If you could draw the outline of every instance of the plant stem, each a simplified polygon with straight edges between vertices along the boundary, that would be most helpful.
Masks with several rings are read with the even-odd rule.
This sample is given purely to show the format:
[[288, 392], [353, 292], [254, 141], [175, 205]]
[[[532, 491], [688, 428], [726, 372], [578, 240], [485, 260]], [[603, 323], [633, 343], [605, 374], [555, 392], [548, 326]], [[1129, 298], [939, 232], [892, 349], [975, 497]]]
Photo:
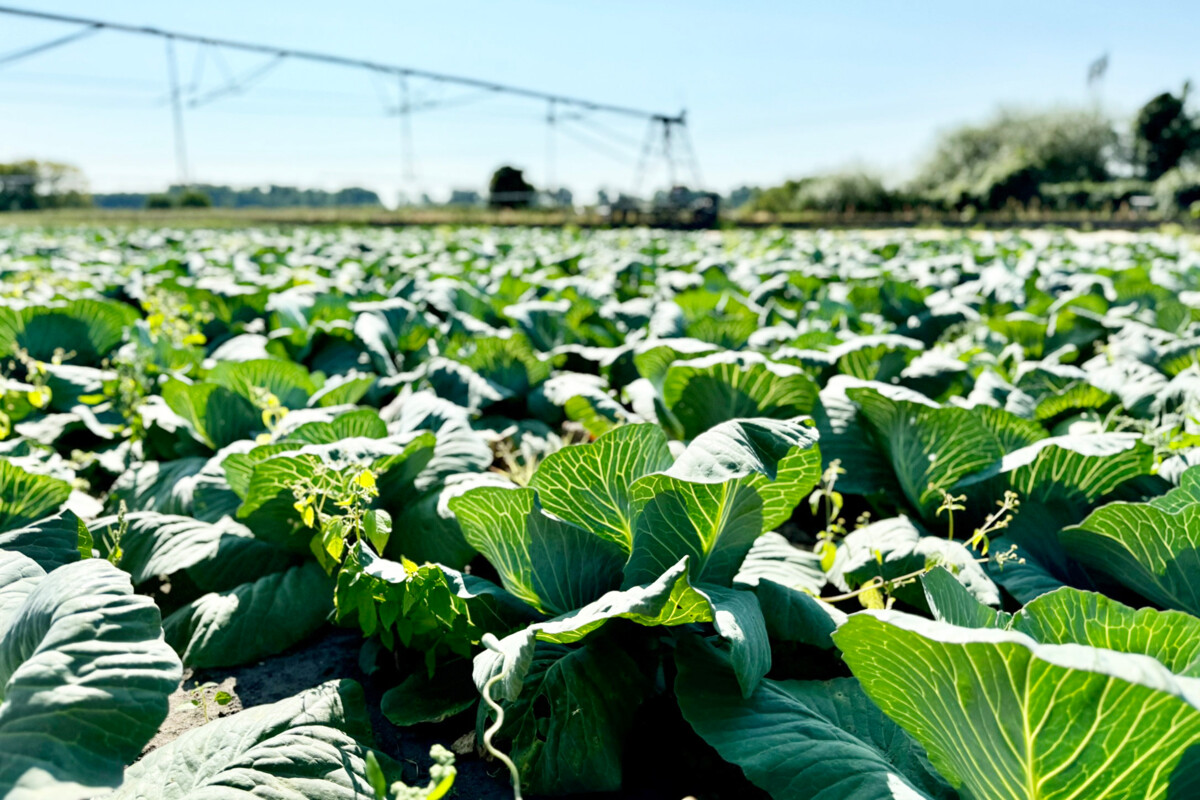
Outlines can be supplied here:
[[492, 687], [503, 678], [503, 672], [498, 673], [489, 679], [484, 686], [482, 693], [483, 700], [496, 713], [496, 720], [485, 732], [483, 738], [483, 744], [486, 751], [506, 765], [510, 772], [513, 786], [514, 800], [522, 800], [519, 771], [513, 761], [504, 753], [494, 747], [492, 743], [492, 737], [502, 728], [504, 720], [504, 711], [501, 705], [493, 700], [490, 693]]

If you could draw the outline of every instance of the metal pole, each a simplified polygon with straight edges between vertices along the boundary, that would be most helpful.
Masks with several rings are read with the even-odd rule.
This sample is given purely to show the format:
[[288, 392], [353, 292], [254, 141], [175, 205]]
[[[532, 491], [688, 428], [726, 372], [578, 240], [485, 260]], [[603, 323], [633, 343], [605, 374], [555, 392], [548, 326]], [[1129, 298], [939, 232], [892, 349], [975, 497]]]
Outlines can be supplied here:
[[671, 133], [673, 122], [665, 120], [663, 122], [663, 152], [666, 163], [668, 178], [668, 191], [674, 188], [676, 184], [675, 164], [672, 152]]
[[48, 42], [14, 52], [0, 57], [0, 65], [11, 63], [43, 52], [75, 42], [100, 30], [101, 26], [91, 25], [84, 29]]
[[633, 194], [635, 197], [639, 194], [641, 187], [647, 162], [653, 150], [655, 127], [658, 121], [657, 119], [651, 119], [647, 128], [647, 132], [635, 171]]
[[185, 139], [181, 91], [179, 83], [173, 36], [166, 36], [166, 52], [173, 120], [176, 164], [179, 181], [184, 186], [189, 185], [186, 144]]
[[548, 104], [547, 116], [546, 161], [546, 188], [553, 201], [557, 204], [557, 198], [554, 194], [555, 184], [555, 143], [554, 139], [556, 120], [556, 108], [554, 100], [550, 100]]
[[704, 184], [699, 165], [691, 140], [690, 134], [686, 121], [680, 123], [680, 135], [688, 155], [689, 167], [696, 185], [694, 188], [698, 190], [703, 188]]
[[402, 177], [405, 182], [411, 183], [415, 181], [415, 175], [413, 141], [411, 117], [411, 104], [407, 76], [402, 73], [398, 75], [399, 103], [398, 108], [401, 125], [401, 147]]

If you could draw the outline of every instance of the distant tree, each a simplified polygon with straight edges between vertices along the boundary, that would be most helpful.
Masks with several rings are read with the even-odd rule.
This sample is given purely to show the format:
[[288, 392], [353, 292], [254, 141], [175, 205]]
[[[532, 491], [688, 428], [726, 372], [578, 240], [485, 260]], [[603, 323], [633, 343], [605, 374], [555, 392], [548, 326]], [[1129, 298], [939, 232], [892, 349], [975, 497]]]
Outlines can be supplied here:
[[526, 208], [530, 206], [533, 199], [534, 187], [525, 180], [522, 170], [505, 165], [495, 171], [489, 184], [489, 206], [495, 208]]
[[82, 173], [74, 167], [62, 163], [27, 160], [8, 164], [0, 164], [0, 211], [23, 210], [86, 206], [91, 203]]
[[957, 128], [942, 135], [932, 155], [921, 168], [913, 183], [913, 190], [933, 202], [959, 208], [969, 205], [999, 209], [1012, 200], [1025, 203], [1036, 197], [1041, 184], [1080, 181], [1103, 181], [1109, 178], [1109, 162], [1116, 143], [1116, 136], [1109, 121], [1095, 111], [1057, 110], [1041, 113], [1003, 111], [984, 124]]
[[596, 206], [607, 206], [611, 204], [609, 193], [604, 189], [600, 189], [597, 194]]
[[205, 192], [198, 190], [190, 190], [181, 195], [178, 202], [180, 207], [185, 208], [205, 208], [212, 207], [213, 203], [211, 197]]
[[147, 206], [147, 193], [110, 193], [108, 194], [98, 194], [93, 196], [94, 205], [101, 208], [124, 209], [140, 209]]
[[332, 204], [339, 206], [382, 206], [382, 201], [376, 192], [360, 187], [350, 187], [340, 190], [332, 196]]
[[145, 208], [153, 210], [159, 210], [173, 208], [174, 202], [171, 196], [167, 194], [151, 194], [145, 198]]
[[745, 206], [752, 201], [759, 190], [744, 184], [743, 186], [733, 189], [726, 200], [726, 205], [731, 211]]
[[37, 162], [25, 161], [8, 164], [0, 164], [0, 211], [34, 210], [39, 207], [37, 191]]
[[781, 185], [761, 190], [756, 195], [751, 206], [753, 210], [774, 213], [779, 213], [797, 210], [796, 206], [797, 198], [800, 188], [812, 178], [798, 180], [787, 180]]
[[1200, 133], [1194, 120], [1186, 112], [1186, 102], [1190, 85], [1185, 83], [1179, 95], [1164, 93], [1153, 98], [1140, 109], [1133, 123], [1135, 157], [1143, 168], [1146, 180], [1156, 180], [1175, 167], [1191, 152], [1200, 148]]
[[448, 205], [470, 207], [477, 206], [482, 203], [482, 198], [478, 191], [471, 190], [454, 189], [451, 193]]
[[775, 213], [805, 211], [840, 213], [849, 211], [870, 212], [888, 212], [900, 205], [896, 194], [885, 187], [878, 177], [859, 169], [793, 180], [789, 180], [778, 186], [765, 189], [743, 189], [750, 194], [750, 199], [743, 203], [749, 210]]
[[797, 190], [796, 205], [798, 210], [813, 210], [831, 212], [855, 211], [864, 212], [889, 212], [896, 205], [893, 196], [878, 177], [862, 171], [849, 171], [820, 176], [807, 181]]
[[560, 188], [548, 193], [549, 200], [555, 206], [561, 208], [568, 208], [573, 206], [573, 194], [568, 188]]

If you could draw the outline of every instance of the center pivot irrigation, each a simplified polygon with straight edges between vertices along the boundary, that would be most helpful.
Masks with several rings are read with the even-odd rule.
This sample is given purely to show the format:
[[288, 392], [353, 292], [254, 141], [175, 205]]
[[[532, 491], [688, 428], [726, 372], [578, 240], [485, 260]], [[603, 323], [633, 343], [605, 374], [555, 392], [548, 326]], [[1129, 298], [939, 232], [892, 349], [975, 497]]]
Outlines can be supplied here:
[[[76, 16], [0, 6], [0, 14], [80, 26], [76, 32], [0, 56], [0, 67], [72, 43], [105, 30], [159, 38], [166, 41], [166, 62], [179, 182], [190, 183], [184, 124], [184, 107], [195, 108], [223, 97], [242, 93], [254, 82], [286, 60], [299, 60], [368, 71], [374, 74], [392, 76], [399, 90], [399, 102], [388, 105], [388, 113], [402, 119], [401, 159], [406, 179], [413, 177], [411, 113], [433, 107], [460, 104], [462, 97], [447, 100], [414, 102], [409, 93], [409, 79], [421, 79], [438, 84], [467, 87], [475, 91], [469, 97], [503, 94], [547, 103], [546, 175], [548, 183], [554, 183], [555, 133], [565, 130], [562, 121], [570, 121], [611, 142], [611, 137], [603, 126], [589, 124], [588, 114], [604, 114], [646, 120], [647, 130], [634, 175], [634, 190], [640, 189], [650, 159], [660, 159], [665, 164], [669, 183], [674, 184], [679, 159], [685, 162], [697, 187], [701, 184], [700, 172], [687, 129], [686, 111], [663, 113], [509, 85], [499, 82], [320, 52], [196, 35], [149, 26], [140, 26]], [[184, 42], [212, 50], [219, 64], [220, 50], [240, 51], [267, 56], [267, 62], [237, 77], [225, 70], [226, 84], [186, 100], [188, 88], [180, 82], [175, 43]], [[587, 141], [574, 132], [568, 132], [577, 141]], [[676, 153], [675, 144], [681, 145], [683, 153]]]

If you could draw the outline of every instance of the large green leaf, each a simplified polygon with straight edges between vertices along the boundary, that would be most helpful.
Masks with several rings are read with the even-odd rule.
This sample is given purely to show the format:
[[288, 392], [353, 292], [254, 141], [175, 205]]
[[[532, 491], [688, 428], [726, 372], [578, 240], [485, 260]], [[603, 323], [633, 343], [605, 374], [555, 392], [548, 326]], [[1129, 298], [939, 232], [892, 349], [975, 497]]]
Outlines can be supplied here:
[[839, 375], [833, 377], [821, 390], [817, 404], [813, 412], [814, 421], [820, 433], [821, 449], [825, 465], [836, 459], [846, 472], [838, 478], [837, 489], [845, 493], [868, 495], [899, 495], [900, 491], [895, 472], [886, 452], [877, 447], [869, 430], [869, 425], [859, 412], [859, 408], [846, 392], [853, 388], [873, 388], [895, 399], [907, 399], [916, 402], [928, 402], [921, 394], [903, 387], [858, 380], [847, 376]]
[[949, 570], [943, 567], [938, 567], [921, 576], [920, 580], [929, 610], [935, 619], [961, 627], [976, 628], [1007, 628], [1012, 616], [982, 602], [969, 592]]
[[914, 800], [955, 796], [930, 766], [920, 746], [875, 706], [854, 679], [844, 678], [826, 682], [763, 680], [749, 697], [744, 698], [730, 670], [729, 659], [698, 640], [687, 638], [677, 647], [675, 693], [686, 720], [726, 760], [739, 766], [750, 780], [777, 800]]
[[690, 586], [687, 577], [687, 561], [685, 557], [650, 584], [609, 592], [597, 600], [577, 610], [544, 622], [535, 623], [503, 640], [500, 647], [510, 657], [498, 658], [490, 653], [483, 653], [476, 662], [480, 675], [502, 671], [505, 675], [505, 687], [508, 692], [518, 692], [529, 665], [526, 659], [534, 640], [564, 644], [577, 642], [613, 619], [625, 619], [646, 627], [669, 626], [711, 622], [730, 647], [734, 670], [745, 692], [749, 694], [770, 668], [771, 656], [765, 621], [753, 594], [712, 585]]
[[332, 493], [343, 479], [342, 470], [355, 465], [371, 468], [376, 473], [380, 496], [390, 503], [399, 501], [403, 492], [414, 497], [413, 483], [434, 455], [435, 438], [430, 432], [384, 439], [343, 439], [331, 444], [305, 445], [293, 451], [288, 444], [262, 445], [242, 457], [229, 456], [226, 460], [226, 472], [235, 491], [241, 488], [244, 474], [249, 471], [243, 502], [238, 511], [239, 518], [246, 518], [268, 505], [283, 506], [284, 514], [299, 518], [290, 512], [294, 487], [310, 483], [321, 493]]
[[66, 481], [46, 475], [32, 474], [4, 459], [0, 459], [0, 531], [7, 531], [28, 526], [58, 510], [70, 498], [71, 486]]
[[249, 399], [226, 387], [207, 382], [188, 384], [172, 378], [163, 386], [162, 397], [173, 412], [184, 419], [200, 439], [213, 449], [221, 449], [241, 439], [250, 438], [254, 433], [265, 429], [261, 413]]
[[552, 369], [552, 361], [543, 359], [535, 352], [526, 338], [518, 334], [507, 338], [489, 337], [473, 340], [469, 352], [457, 359], [476, 374], [498, 389], [502, 397], [519, 397], [526, 396], [549, 377]]
[[448, 501], [469, 544], [485, 556], [497, 571], [506, 590], [530, 605], [549, 614], [563, 614], [582, 607], [617, 585], [625, 558], [624, 550], [613, 541], [546, 513], [539, 504], [536, 491], [532, 489], [509, 489], [482, 485]]
[[560, 517], [617, 542], [628, 552], [632, 547], [634, 507], [632, 485], [635, 480], [651, 473], [667, 470], [674, 462], [669, 450], [667, 438], [659, 426], [651, 424], [625, 425], [607, 433], [591, 444], [562, 448], [542, 461], [530, 485], [537, 490], [543, 507]]
[[689, 556], [692, 581], [728, 587], [756, 538], [787, 520], [796, 504], [809, 493], [820, 475], [820, 458], [814, 429], [798, 421], [751, 419], [726, 422], [696, 438], [668, 470], [638, 479], [633, 485], [635, 516], [633, 549], [625, 570], [625, 587], [651, 582], [684, 556]]
[[1176, 675], [1200, 677], [1200, 618], [1176, 611], [1160, 611], [1150, 608], [1134, 609], [1100, 594], [1064, 587], [1034, 599], [1012, 617], [1010, 627], [1028, 635], [1039, 642], [1051, 644], [1078, 644], [1120, 652], [1146, 655], [1155, 659]]
[[1008, 490], [1015, 492], [1020, 502], [1019, 509], [1004, 532], [1005, 539], [1017, 544], [1057, 579], [1082, 586], [1090, 586], [1090, 580], [1071, 562], [1059, 541], [1057, 532], [1083, 519], [1094, 505], [1126, 482], [1149, 474], [1153, 461], [1152, 449], [1132, 434], [1092, 434], [1048, 438], [1008, 454], [987, 468], [963, 480], [954, 488], [967, 496], [966, 524], [979, 524]]
[[701, 591], [708, 599], [713, 611], [713, 622], [715, 630], [729, 644], [732, 667], [742, 692], [746, 697], [751, 694], [771, 668], [772, 658], [765, 620], [756, 596], [750, 592], [735, 590], [717, 586], [703, 586]]
[[374, 409], [359, 409], [338, 415], [331, 421], [317, 421], [307, 422], [287, 432], [284, 437], [285, 441], [309, 444], [333, 444], [342, 439], [359, 437], [377, 439], [385, 438], [388, 434], [387, 424]]
[[712, 621], [713, 613], [707, 598], [690, 585], [687, 579], [687, 562], [683, 559], [650, 584], [627, 589], [610, 591], [595, 601], [575, 610], [545, 622], [536, 623], [523, 630], [517, 635], [532, 635], [540, 640], [565, 644], [577, 642], [612, 618], [627, 619], [644, 626], [669, 626]]
[[353, 680], [332, 681], [276, 703], [249, 708], [186, 732], [128, 769], [124, 783], [110, 800], [229, 798], [271, 797], [275, 800], [363, 800], [374, 796], [367, 774], [366, 761], [371, 732], [361, 688]]
[[815, 405], [818, 389], [815, 383], [802, 369], [768, 361], [759, 354], [724, 352], [692, 360], [675, 362], [667, 369], [662, 388], [663, 402], [683, 426], [684, 437], [690, 439], [725, 421], [742, 418], [763, 417], [785, 419], [810, 413]]
[[124, 501], [129, 511], [155, 511], [168, 514], [184, 514], [194, 512], [195, 489], [199, 480], [198, 476], [208, 464], [208, 459], [196, 456], [168, 461], [145, 461], [133, 464], [118, 477], [113, 486], [107, 508], [115, 510], [120, 501]]
[[276, 654], [297, 643], [317, 630], [332, 613], [334, 582], [314, 560], [305, 564], [267, 575], [229, 590], [206, 594], [171, 614], [163, 623], [166, 639], [181, 656], [185, 664], [192, 667], [224, 667], [248, 663]]
[[308, 399], [317, 389], [306, 369], [301, 365], [293, 362], [273, 359], [260, 359], [240, 362], [228, 361], [219, 362], [210, 373], [209, 381], [233, 391], [250, 401], [255, 401], [257, 392], [265, 391], [275, 396], [281, 406], [291, 409], [302, 408], [307, 405]]
[[[150, 512], [134, 512], [126, 515], [126, 527], [119, 541], [121, 553], [118, 565], [130, 574], [135, 585], [187, 570], [189, 579], [202, 591], [223, 591], [257, 579], [269, 573], [282, 571], [295, 562], [297, 555], [291, 551], [257, 539], [247, 527], [225, 517], [212, 524], [191, 517]], [[105, 557], [112, 558], [115, 544], [111, 533], [119, 529], [120, 521], [115, 516], [94, 520], [96, 546]], [[178, 604], [194, 598], [185, 594], [181, 585], [173, 590], [171, 599]]]
[[103, 560], [90, 559], [61, 566], [48, 574], [20, 553], [0, 552], [0, 794], [13, 800], [89, 798], [120, 782], [123, 767], [134, 760], [167, 716], [169, 695], [177, 688], [181, 675], [180, 661], [163, 641], [158, 610], [151, 599], [134, 595], [128, 576]]
[[1020, 417], [1004, 409], [990, 406], [978, 406], [971, 409], [983, 423], [996, 437], [1003, 453], [1008, 454], [1033, 444], [1048, 437], [1046, 430], [1037, 422]]
[[979, 603], [945, 569], [936, 569], [922, 577], [923, 588], [935, 618], [961, 627], [1010, 629], [1025, 633], [1038, 642], [1049, 644], [1076, 644], [1150, 656], [1178, 675], [1200, 677], [1200, 618], [1176, 611], [1160, 611], [1150, 608], [1134, 609], [1098, 593], [1062, 587], [1038, 596], [1015, 614], [1009, 614]]
[[126, 329], [140, 316], [133, 307], [120, 303], [82, 297], [57, 306], [30, 306], [22, 311], [16, 326], [0, 326], [0, 353], [10, 357], [18, 347], [26, 350], [31, 358], [50, 363], [58, 350], [67, 356], [63, 360], [67, 363], [96, 367], [122, 340]]
[[401, 298], [391, 298], [378, 302], [352, 303], [349, 309], [357, 314], [353, 327], [354, 334], [369, 354], [376, 369], [387, 375], [395, 375], [403, 365], [407, 355], [421, 350], [429, 340], [436, 324], [436, 320], [410, 302]]
[[1194, 787], [1200, 762], [1194, 755], [1200, 740], [1200, 681], [1176, 676], [1152, 658], [1075, 645], [1041, 645], [1025, 634], [999, 630], [963, 628], [895, 612], [865, 612], [851, 617], [833, 637], [853, 672], [874, 702], [924, 746], [933, 764], [963, 795], [991, 800], [1082, 797], [1127, 800], [1169, 796], [1171, 783]]
[[45, 570], [50, 571], [62, 565], [78, 561], [81, 554], [81, 544], [85, 543], [87, 529], [77, 515], [68, 510], [52, 516], [44, 518], [24, 527], [0, 532], [0, 551], [20, 553], [32, 559]]
[[465, 539], [461, 526], [448, 506], [449, 499], [458, 494], [463, 484], [473, 483], [474, 474], [465, 474], [462, 479], [451, 483], [439, 491], [429, 491], [418, 499], [405, 503], [398, 514], [393, 510], [393, 534], [389, 540], [384, 554], [391, 558], [405, 557], [419, 563], [432, 562], [458, 569], [462, 568], [476, 555], [476, 551]]
[[393, 725], [400, 727], [432, 722], [440, 722], [472, 708], [480, 699], [471, 678], [470, 662], [462, 658], [447, 665], [440, 665], [432, 676], [423, 668], [419, 668], [398, 684], [385, 691], [381, 699], [381, 711]]
[[834, 648], [831, 635], [848, 617], [843, 611], [807, 591], [778, 583], [773, 580], [764, 578], [758, 582], [754, 589], [770, 640], [777, 642], [793, 642], [815, 646], [826, 650]]
[[796, 547], [780, 534], [769, 531], [755, 541], [740, 567], [734, 579], [735, 586], [755, 587], [763, 580], [770, 580], [779, 585], [806, 590], [819, 595], [826, 582], [826, 575], [821, 566], [821, 559], [814, 552]]
[[398, 642], [404, 647], [425, 653], [426, 665], [432, 668], [442, 654], [451, 653], [466, 659], [486, 633], [503, 635], [540, 617], [534, 609], [485, 579], [435, 564], [416, 565], [377, 557], [363, 542], [350, 545], [338, 575], [335, 599], [339, 619], [354, 614], [363, 632], [369, 636], [378, 633], [382, 644], [390, 649]]
[[[433, 456], [415, 481], [416, 489], [424, 492], [437, 489], [450, 477], [458, 474], [481, 472], [491, 465], [494, 457], [487, 440], [472, 427], [469, 412], [465, 409], [425, 391], [399, 398], [381, 411], [381, 416], [388, 424], [389, 434], [396, 436], [425, 431], [432, 432], [436, 439]], [[398, 517], [404, 509], [392, 508], [393, 517]]]
[[[540, 643], [529, 656], [524, 689], [515, 700], [501, 702], [506, 712], [499, 738], [522, 773], [522, 781], [530, 792], [553, 794], [580, 792], [615, 791], [621, 788], [623, 773], [623, 751], [638, 707], [651, 688], [637, 663], [623, 650], [602, 639], [573, 648], [551, 643]], [[479, 734], [489, 720], [487, 707], [481, 704], [479, 715]]]
[[897, 480], [909, 504], [927, 521], [934, 520], [934, 513], [942, 498], [941, 491], [950, 489], [963, 478], [990, 466], [1003, 455], [999, 440], [978, 416], [966, 409], [923, 404], [909, 400], [894, 400], [873, 389], [851, 387], [846, 393], [857, 404], [891, 463]]
[[1190, 502], [1171, 511], [1181, 493], [1189, 491], [1181, 488], [1157, 500], [1146, 503], [1111, 503], [1095, 510], [1077, 526], [1063, 530], [1059, 538], [1069, 554], [1095, 571], [1106, 574], [1161, 606], [1200, 615], [1200, 502]]

